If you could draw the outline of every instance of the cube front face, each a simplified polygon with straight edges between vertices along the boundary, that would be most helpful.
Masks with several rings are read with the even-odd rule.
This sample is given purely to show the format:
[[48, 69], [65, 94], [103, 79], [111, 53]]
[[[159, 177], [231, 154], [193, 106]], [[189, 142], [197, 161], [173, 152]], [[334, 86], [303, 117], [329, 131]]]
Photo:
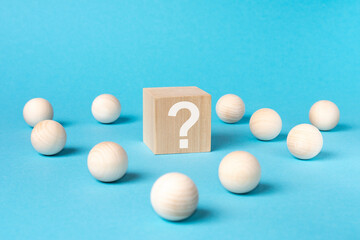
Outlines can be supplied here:
[[146, 145], [156, 154], [184, 153], [197, 152], [207, 152], [211, 151], [211, 96], [197, 87], [179, 87], [177, 88], [145, 88], [143, 94], [143, 99], [144, 103], [143, 108], [143, 138]]

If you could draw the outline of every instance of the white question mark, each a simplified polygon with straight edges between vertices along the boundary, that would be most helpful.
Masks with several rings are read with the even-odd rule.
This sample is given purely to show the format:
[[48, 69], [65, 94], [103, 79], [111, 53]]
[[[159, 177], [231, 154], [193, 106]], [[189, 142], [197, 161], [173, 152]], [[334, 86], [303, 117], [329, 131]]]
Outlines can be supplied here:
[[[189, 110], [191, 114], [189, 119], [181, 126], [180, 131], [180, 137], [186, 137], [189, 129], [198, 121], [200, 115], [198, 107], [193, 103], [191, 102], [186, 101], [182, 101], [173, 105], [170, 109], [168, 113], [168, 116], [176, 117], [178, 111], [182, 109], [187, 109]], [[188, 139], [180, 139], [179, 146], [182, 149], [188, 148]]]

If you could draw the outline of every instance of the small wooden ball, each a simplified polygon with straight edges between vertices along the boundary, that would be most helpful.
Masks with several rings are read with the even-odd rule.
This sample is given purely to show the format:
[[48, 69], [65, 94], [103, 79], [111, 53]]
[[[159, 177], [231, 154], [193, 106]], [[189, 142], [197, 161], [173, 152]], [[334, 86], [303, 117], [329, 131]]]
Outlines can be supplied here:
[[58, 153], [64, 148], [66, 141], [67, 136], [65, 130], [61, 124], [55, 121], [51, 120], [45, 120], [36, 124], [32, 131], [31, 136], [31, 141], [32, 145], [36, 151], [44, 155], [53, 155]]
[[253, 135], [260, 140], [271, 140], [277, 137], [279, 134], [282, 128], [282, 122], [281, 118], [277, 112], [271, 109], [267, 108], [263, 108], [258, 110], [251, 116], [249, 126], [250, 124], [250, 129]]
[[128, 157], [126, 152], [119, 144], [112, 142], [101, 142], [93, 147], [89, 153], [87, 162], [89, 170], [93, 177], [100, 181], [105, 182], [112, 182], [117, 180], [123, 177], [127, 171], [128, 165]]
[[318, 129], [312, 125], [308, 124], [300, 124], [291, 129], [288, 135], [287, 140], [287, 146], [291, 154], [296, 157], [303, 160], [310, 159], [314, 157], [319, 154], [322, 148], [323, 144], [323, 140], [322, 135]]
[[222, 96], [218, 101], [216, 105], [216, 112], [219, 118], [223, 121], [227, 123], [234, 123], [239, 121], [243, 116], [245, 112], [245, 105], [243, 101], [239, 96], [232, 94], [229, 94]]
[[26, 123], [32, 127], [33, 127], [38, 123], [41, 121], [46, 120], [52, 120], [53, 118], [53, 110], [52, 106], [48, 100], [41, 98], [33, 98], [26, 103], [23, 109], [23, 116]]
[[192, 180], [184, 174], [178, 173], [167, 173], [159, 178], [154, 184], [151, 191], [151, 203], [153, 208], [158, 215], [165, 219], [172, 221], [179, 221], [187, 218], [193, 214], [197, 207], [198, 203], [198, 191], [196, 186]]
[[110, 94], [102, 94], [95, 98], [92, 104], [92, 113], [95, 119], [100, 122], [103, 123], [111, 123], [115, 121], [119, 118], [121, 111], [121, 105], [118, 99], [114, 96]]
[[326, 131], [335, 128], [339, 121], [340, 116], [340, 112], [336, 104], [330, 101], [326, 100], [321, 100], [312, 105], [311, 110], [310, 108], [309, 116], [310, 122], [320, 130], [322, 130]]
[[251, 154], [247, 152], [243, 151], [235, 151], [225, 156], [222, 160], [219, 166], [218, 173], [221, 184], [229, 191], [237, 194], [246, 193], [252, 191], [258, 184], [260, 180], [261, 174], [261, 168], [259, 163], [257, 159]]

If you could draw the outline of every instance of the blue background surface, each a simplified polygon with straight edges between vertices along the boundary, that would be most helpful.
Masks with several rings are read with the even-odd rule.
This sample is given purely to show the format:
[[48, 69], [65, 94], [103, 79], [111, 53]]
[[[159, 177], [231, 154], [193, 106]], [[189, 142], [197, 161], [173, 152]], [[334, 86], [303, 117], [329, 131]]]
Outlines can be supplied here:
[[[360, 236], [360, 177], [359, 140], [360, 96], [360, 1], [159, 1], [29, 1], [5, 0], [0, 3], [0, 95], [1, 109], [0, 132], [0, 239], [131, 239], [188, 238], [233, 239], [354, 239]], [[212, 153], [155, 156], [142, 142], [142, 87], [198, 86], [213, 96], [212, 135]], [[149, 198], [151, 186], [160, 175], [173, 171], [185, 173], [197, 184], [200, 196], [198, 211], [187, 221], [176, 223], [164, 221], [153, 212]], [[286, 146], [286, 134], [294, 125], [308, 122], [308, 112], [312, 104], [321, 99], [332, 100], [340, 107], [341, 119], [337, 128], [330, 132], [323, 132], [324, 144], [323, 151], [313, 160], [301, 161], [291, 157]], [[54, 120], [60, 121], [67, 131], [68, 141], [65, 149], [58, 155], [51, 157], [41, 156], [34, 151], [30, 142], [31, 128], [26, 125], [22, 117], [22, 108], [27, 101], [35, 97], [44, 97], [52, 103], [55, 113]], [[227, 192], [219, 183], [217, 172], [220, 161], [228, 153], [237, 150], [249, 151], [257, 157], [262, 167], [262, 178], [258, 189], [246, 195], [237, 195]], [[86, 163], [89, 150], [100, 141], [115, 141], [125, 148], [129, 156], [128, 174], [119, 182], [108, 184], [100, 183], [89, 174]], [[251, 113], [262, 107], [274, 108], [281, 115], [284, 129], [278, 138], [270, 142], [260, 142], [251, 135], [248, 124]], [[90, 110], [92, 100], [101, 93], [111, 93], [118, 97], [122, 105], [122, 115], [114, 125], [101, 125], [94, 120]], [[230, 125], [220, 122], [214, 111], [217, 99], [225, 93], [237, 93], [246, 103], [246, 115], [238, 124]]]

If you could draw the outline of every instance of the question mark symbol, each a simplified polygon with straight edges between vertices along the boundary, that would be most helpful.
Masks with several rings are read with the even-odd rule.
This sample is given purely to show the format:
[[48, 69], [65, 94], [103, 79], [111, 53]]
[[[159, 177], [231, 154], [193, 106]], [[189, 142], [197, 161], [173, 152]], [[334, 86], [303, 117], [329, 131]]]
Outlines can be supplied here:
[[[168, 113], [168, 116], [176, 117], [178, 111], [182, 109], [187, 109], [189, 110], [191, 114], [189, 119], [181, 126], [180, 131], [180, 137], [186, 137], [188, 133], [188, 131], [198, 120], [200, 115], [198, 107], [193, 103], [191, 102], [186, 101], [182, 101], [173, 105], [170, 109]], [[179, 146], [182, 150], [188, 148], [188, 139], [180, 139]]]

